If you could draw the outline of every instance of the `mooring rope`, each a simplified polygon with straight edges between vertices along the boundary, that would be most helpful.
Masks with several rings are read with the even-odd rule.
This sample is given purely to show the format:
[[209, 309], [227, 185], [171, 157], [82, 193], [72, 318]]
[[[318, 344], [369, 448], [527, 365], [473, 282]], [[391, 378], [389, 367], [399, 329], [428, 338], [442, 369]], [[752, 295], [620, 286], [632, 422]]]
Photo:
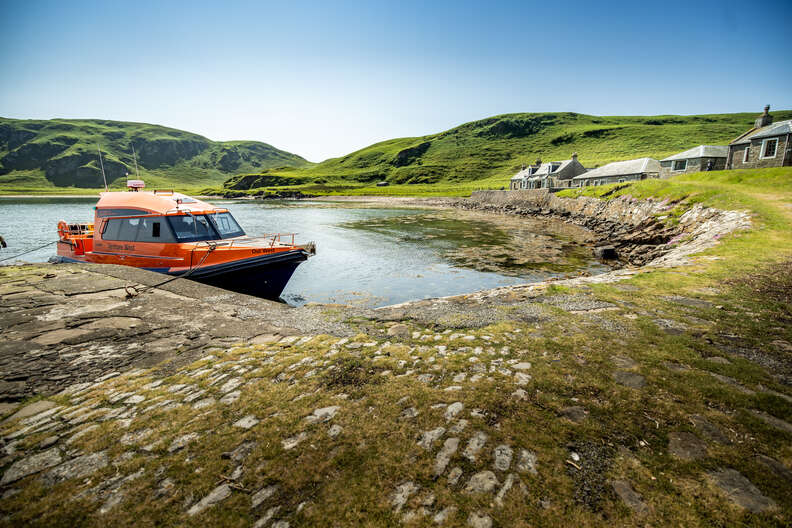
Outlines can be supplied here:
[[5, 259], [0, 259], [0, 263], [8, 260], [15, 259], [26, 254], [34, 252], [44, 248], [52, 244], [58, 243], [58, 239], [47, 243], [39, 247], [18, 254], [11, 257], [3, 258]]
[[217, 245], [213, 243], [208, 243], [208, 249], [197, 265], [191, 268], [181, 275], [174, 276], [164, 281], [154, 285], [137, 287], [133, 285], [125, 286], [125, 290], [128, 298], [134, 297], [143, 292], [160, 287], [177, 279], [186, 278], [203, 265], [210, 253], [216, 249]]

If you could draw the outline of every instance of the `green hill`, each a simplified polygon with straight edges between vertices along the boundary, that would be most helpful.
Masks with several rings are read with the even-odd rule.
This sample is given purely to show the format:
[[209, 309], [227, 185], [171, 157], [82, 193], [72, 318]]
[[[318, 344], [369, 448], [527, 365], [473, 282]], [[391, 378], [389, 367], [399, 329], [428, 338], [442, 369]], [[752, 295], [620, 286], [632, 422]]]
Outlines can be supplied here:
[[[508, 185], [508, 179], [523, 165], [539, 159], [550, 160], [568, 159], [576, 151], [585, 167], [595, 167], [609, 162], [647, 156], [659, 159], [701, 144], [726, 144], [752, 126], [757, 113], [719, 114], [691, 116], [593, 116], [566, 112], [566, 113], [506, 114], [464, 124], [448, 131], [421, 137], [393, 139], [375, 144], [342, 157], [330, 159], [313, 166], [284, 171], [270, 170], [259, 174], [233, 177], [226, 184], [226, 190], [239, 190], [288, 186], [305, 192], [364, 194], [463, 194], [480, 187], [497, 188]], [[792, 111], [777, 111], [773, 113], [775, 121], [792, 118]], [[376, 187], [375, 182], [388, 181], [390, 187]]]
[[152, 124], [99, 120], [21, 120], [0, 118], [0, 189], [14, 191], [68, 188], [99, 188], [103, 186], [97, 151], [98, 146], [102, 148], [105, 170], [109, 183], [115, 187], [123, 186], [126, 173], [135, 174], [132, 149], [134, 145], [141, 176], [151, 185], [172, 185], [195, 188], [219, 184], [231, 175], [277, 167], [309, 165], [302, 157], [280, 150], [268, 144], [254, 141], [215, 142], [196, 134]]

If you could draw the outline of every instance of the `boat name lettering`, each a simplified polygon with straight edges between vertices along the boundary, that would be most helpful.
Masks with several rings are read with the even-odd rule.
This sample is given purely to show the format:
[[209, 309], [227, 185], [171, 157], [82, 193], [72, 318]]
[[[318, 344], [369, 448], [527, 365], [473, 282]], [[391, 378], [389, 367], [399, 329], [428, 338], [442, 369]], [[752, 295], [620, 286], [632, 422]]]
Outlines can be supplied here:
[[133, 251], [135, 250], [135, 246], [130, 244], [108, 244], [108, 248], [112, 250], [120, 250]]
[[252, 248], [251, 253], [255, 255], [256, 254], [270, 253], [274, 251], [273, 249], [253, 249]]

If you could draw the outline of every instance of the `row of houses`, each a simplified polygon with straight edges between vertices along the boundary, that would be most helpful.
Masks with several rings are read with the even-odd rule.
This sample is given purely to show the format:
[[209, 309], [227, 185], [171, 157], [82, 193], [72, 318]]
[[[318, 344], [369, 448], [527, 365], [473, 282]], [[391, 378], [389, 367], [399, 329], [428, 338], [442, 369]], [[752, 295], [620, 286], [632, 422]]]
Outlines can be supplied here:
[[544, 162], [539, 158], [534, 165], [525, 166], [511, 178], [510, 189], [547, 189], [554, 191], [566, 188], [600, 185], [653, 178], [667, 178], [678, 174], [714, 170], [792, 166], [792, 120], [782, 121], [774, 124], [767, 105], [753, 127], [727, 145], [701, 145], [658, 161], [649, 157], [610, 163], [598, 168], [586, 168], [579, 161], [576, 153], [568, 160]]

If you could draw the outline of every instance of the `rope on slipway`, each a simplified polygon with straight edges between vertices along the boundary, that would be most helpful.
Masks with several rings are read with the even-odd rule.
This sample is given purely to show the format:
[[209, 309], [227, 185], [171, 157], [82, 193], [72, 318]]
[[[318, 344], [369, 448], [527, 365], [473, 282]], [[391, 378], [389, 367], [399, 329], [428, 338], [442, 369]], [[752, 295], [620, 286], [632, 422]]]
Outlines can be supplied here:
[[46, 247], [50, 245], [54, 244], [58, 242], [58, 240], [55, 240], [33, 249], [18, 254], [11, 257], [0, 259], [0, 263], [8, 260], [15, 259], [21, 256], [37, 251]]
[[197, 265], [191, 268], [181, 275], [174, 276], [166, 280], [154, 285], [137, 287], [133, 285], [125, 286], [126, 296], [128, 298], [133, 298], [143, 292], [154, 289], [180, 278], [187, 278], [196, 270], [201, 267], [211, 252], [212, 252], [216, 249], [217, 245], [212, 243], [208, 243], [208, 249]]

